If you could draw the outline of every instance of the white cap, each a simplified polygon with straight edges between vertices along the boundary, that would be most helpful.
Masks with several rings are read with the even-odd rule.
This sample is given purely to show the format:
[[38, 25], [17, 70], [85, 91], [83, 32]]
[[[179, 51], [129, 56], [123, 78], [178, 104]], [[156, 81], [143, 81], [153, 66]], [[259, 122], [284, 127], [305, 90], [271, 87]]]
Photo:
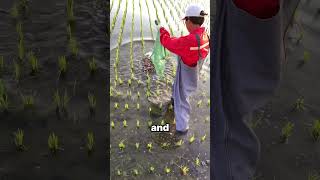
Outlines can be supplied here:
[[200, 13], [202, 11], [204, 11], [204, 9], [201, 5], [197, 4], [190, 4], [186, 9], [185, 14], [183, 18], [184, 20], [186, 16], [187, 17], [203, 17], [205, 16], [201, 16]]

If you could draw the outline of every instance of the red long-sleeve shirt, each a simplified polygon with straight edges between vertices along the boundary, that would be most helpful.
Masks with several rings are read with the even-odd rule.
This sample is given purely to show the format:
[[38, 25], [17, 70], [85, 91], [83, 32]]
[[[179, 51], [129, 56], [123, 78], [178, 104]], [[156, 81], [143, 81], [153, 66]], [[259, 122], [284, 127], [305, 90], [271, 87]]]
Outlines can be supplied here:
[[201, 57], [204, 58], [208, 55], [209, 47], [209, 40], [206, 32], [204, 27], [197, 28], [188, 35], [179, 37], [179, 38], [174, 37], [170, 37], [169, 33], [165, 28], [161, 27], [160, 30], [160, 41], [163, 46], [171, 52], [180, 56], [184, 64], [185, 64], [192, 67], [196, 66], [199, 59], [198, 46], [195, 34], [198, 34], [200, 38], [200, 46], [201, 44], [200, 51]]
[[[166, 29], [162, 28], [160, 30], [160, 41], [162, 45], [170, 51], [180, 56], [183, 62], [187, 65], [192, 67], [196, 65], [199, 58], [198, 50], [194, 50], [198, 45], [194, 34], [198, 34], [201, 39], [201, 46], [205, 46], [200, 50], [202, 57], [207, 57], [208, 53], [209, 46], [207, 45], [208, 41], [207, 35], [204, 28], [201, 27], [196, 29], [188, 35], [177, 38], [175, 37], [170, 37], [169, 33]], [[234, 4], [239, 8], [259, 18], [270, 18], [275, 15], [278, 11], [280, 6], [280, 0], [233, 0]], [[193, 46], [193, 50], [189, 49]]]
[[275, 15], [276, 15], [280, 7], [280, 0], [233, 0], [234, 4], [239, 8], [244, 10], [249, 13], [259, 18], [265, 19], [266, 18], [270, 18]]

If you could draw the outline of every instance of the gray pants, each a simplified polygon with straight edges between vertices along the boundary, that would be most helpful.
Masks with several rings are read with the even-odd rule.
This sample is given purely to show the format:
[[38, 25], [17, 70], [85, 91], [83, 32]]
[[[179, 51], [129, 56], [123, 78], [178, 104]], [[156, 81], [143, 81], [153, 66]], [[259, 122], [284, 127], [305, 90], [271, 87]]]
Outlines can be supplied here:
[[174, 109], [176, 124], [176, 130], [180, 131], [184, 131], [188, 129], [189, 129], [189, 123], [188, 123], [190, 118], [191, 106], [189, 100], [190, 96], [195, 92], [197, 88], [198, 78], [198, 74], [199, 70], [202, 66], [203, 60], [199, 59], [197, 67], [190, 67], [184, 64], [182, 61], [180, 57], [179, 56], [177, 60], [178, 62], [175, 80], [173, 86], [173, 92], [172, 96], [174, 100]]

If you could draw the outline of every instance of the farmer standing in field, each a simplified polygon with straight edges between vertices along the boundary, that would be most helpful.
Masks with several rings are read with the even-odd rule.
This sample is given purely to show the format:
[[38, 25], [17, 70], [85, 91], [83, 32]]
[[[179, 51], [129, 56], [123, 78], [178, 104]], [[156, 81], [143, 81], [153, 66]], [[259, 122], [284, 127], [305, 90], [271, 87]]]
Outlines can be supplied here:
[[204, 12], [204, 8], [197, 4], [192, 4], [187, 7], [185, 12], [184, 21], [189, 34], [185, 36], [177, 37], [171, 37], [168, 31], [163, 27], [160, 28], [160, 41], [163, 46], [170, 51], [178, 56], [178, 64], [176, 72], [176, 76], [174, 81], [172, 98], [176, 123], [176, 134], [181, 135], [186, 134], [189, 128], [188, 122], [190, 118], [190, 114], [191, 108], [189, 100], [190, 95], [197, 89], [198, 73], [201, 68], [203, 63], [209, 52], [209, 38], [202, 24], [204, 23], [204, 18], [208, 14]]
[[213, 174], [210, 175], [215, 180], [247, 180], [253, 178], [260, 154], [260, 144], [255, 134], [246, 122], [251, 120], [253, 111], [265, 104], [273, 95], [279, 84], [281, 71], [281, 67], [285, 58], [285, 54], [284, 39], [288, 28], [293, 19], [293, 15], [300, 0], [216, 0], [217, 10], [213, 36], [214, 49], [213, 55], [211, 83], [212, 84], [211, 93], [213, 97], [213, 108], [211, 128], [212, 132], [211, 155], [213, 161], [211, 166]]

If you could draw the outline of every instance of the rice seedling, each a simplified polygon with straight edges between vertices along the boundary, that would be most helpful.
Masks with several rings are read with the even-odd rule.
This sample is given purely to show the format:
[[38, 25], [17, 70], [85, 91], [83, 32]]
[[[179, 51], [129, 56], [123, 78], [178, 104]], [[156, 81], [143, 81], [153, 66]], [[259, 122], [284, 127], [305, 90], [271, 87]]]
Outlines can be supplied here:
[[152, 173], [156, 172], [155, 171], [155, 168], [151, 165], [149, 168], [149, 172]]
[[148, 124], [149, 129], [151, 127], [153, 123], [152, 120], [150, 120], [149, 119]]
[[138, 169], [133, 169], [133, 174], [134, 176], [138, 176], [139, 174], [139, 173]]
[[21, 77], [21, 68], [19, 63], [15, 62], [14, 63], [14, 77], [17, 82], [19, 82], [19, 81]]
[[137, 150], [139, 149], [140, 145], [139, 143], [135, 143], [135, 146]]
[[125, 107], [124, 108], [125, 110], [129, 110], [129, 106], [128, 103], [125, 103]]
[[123, 84], [123, 80], [119, 77], [118, 81], [119, 79], [119, 85], [122, 85]]
[[89, 107], [91, 115], [92, 114], [95, 112], [96, 104], [96, 99], [95, 95], [94, 95], [89, 92], [88, 95]]
[[168, 174], [172, 171], [171, 170], [170, 168], [166, 166], [164, 169], [165, 173]]
[[308, 51], [304, 51], [303, 58], [303, 64], [307, 63], [310, 59], [310, 52]]
[[179, 141], [175, 143], [176, 146], [180, 146], [179, 147], [183, 145], [184, 142], [181, 138]]
[[17, 19], [19, 16], [19, 11], [18, 6], [15, 2], [13, 6], [10, 10], [10, 15], [15, 19]]
[[202, 103], [202, 100], [199, 100], [197, 103], [197, 107], [201, 107]]
[[74, 22], [75, 19], [74, 14], [74, 1], [72, 0], [67, 0], [67, 18], [69, 23]]
[[27, 0], [19, 0], [19, 8], [24, 11], [28, 8], [27, 4]]
[[151, 114], [152, 110], [151, 106], [150, 108], [149, 106], [149, 114]]
[[69, 96], [68, 95], [66, 89], [63, 96], [61, 95], [60, 94], [58, 90], [54, 93], [54, 94], [53, 98], [55, 107], [56, 107], [56, 112], [65, 112], [67, 111], [67, 107], [68, 103], [70, 100]]
[[31, 75], [34, 75], [39, 71], [38, 60], [32, 51], [28, 54], [28, 55], [30, 66], [31, 64]]
[[24, 43], [23, 39], [20, 39], [18, 45], [18, 55], [20, 60], [22, 61], [24, 59], [25, 51], [24, 47]]
[[146, 97], [150, 97], [151, 95], [151, 94], [150, 90], [147, 90], [146, 93]]
[[137, 108], [138, 112], [140, 109], [140, 105], [141, 104], [137, 103]]
[[160, 124], [163, 126], [165, 125], [165, 121], [163, 120], [162, 119]]
[[132, 94], [131, 90], [127, 90], [127, 96], [130, 97], [132, 96]]
[[128, 86], [130, 87], [132, 83], [131, 79], [128, 79]]
[[21, 94], [21, 97], [24, 109], [28, 109], [33, 107], [34, 105], [34, 97], [31, 95], [29, 95], [25, 96]]
[[153, 147], [152, 142], [150, 142], [147, 144], [147, 148], [150, 153]]
[[196, 157], [195, 162], [196, 166], [200, 167], [198, 166], [200, 166], [200, 161], [199, 157]]
[[123, 120], [123, 126], [125, 129], [128, 125], [127, 126], [127, 121], [125, 120]]
[[189, 142], [190, 144], [194, 142], [195, 140], [195, 134], [194, 134], [189, 138]]
[[298, 98], [294, 104], [293, 110], [296, 111], [301, 112], [305, 110], [304, 98], [302, 96]]
[[8, 97], [6, 93], [3, 93], [0, 97], [0, 108], [4, 111], [2, 112], [8, 113], [9, 109], [9, 104]]
[[138, 119], [136, 122], [136, 127], [139, 128], [140, 128], [140, 121]]
[[22, 27], [22, 23], [20, 22], [19, 21], [16, 25], [16, 30], [18, 34], [18, 36], [19, 38], [18, 37], [19, 40], [24, 39]]
[[16, 147], [17, 150], [20, 151], [24, 151], [26, 149], [24, 145], [24, 131], [20, 129], [17, 130], [17, 131], [13, 133], [14, 135], [14, 143]]
[[124, 143], [124, 140], [121, 140], [119, 144], [118, 145], [118, 146], [120, 150], [124, 150], [126, 146]]
[[207, 104], [209, 108], [210, 106], [210, 99], [208, 99]]
[[118, 168], [117, 173], [117, 175], [120, 176], [122, 175], [121, 169], [120, 171]]
[[314, 141], [318, 141], [320, 138], [320, 120], [315, 120], [311, 129], [311, 134]]
[[59, 76], [60, 76], [64, 77], [67, 71], [67, 61], [65, 56], [60, 56], [58, 59], [59, 74]]
[[138, 91], [137, 93], [137, 97], [140, 98], [140, 92]]
[[295, 125], [291, 122], [287, 122], [287, 124], [282, 128], [281, 135], [281, 141], [282, 143], [286, 143], [288, 142], [288, 138], [292, 135], [294, 126]]
[[113, 130], [115, 127], [115, 125], [114, 120], [113, 122], [112, 120], [110, 125]]
[[97, 68], [97, 65], [94, 57], [92, 57], [92, 59], [88, 61], [90, 73], [92, 75], [96, 72]]
[[78, 52], [77, 40], [76, 40], [74, 36], [71, 36], [69, 40], [69, 50], [70, 50], [72, 55], [75, 56], [77, 56]]
[[116, 101], [114, 104], [114, 109], [118, 109], [119, 107], [119, 105]]
[[87, 142], [86, 146], [87, 148], [88, 154], [91, 154], [93, 152], [95, 143], [94, 138], [94, 136], [92, 132], [88, 132], [87, 137]]
[[59, 143], [58, 138], [54, 133], [52, 133], [49, 135], [48, 142], [48, 147], [50, 151], [54, 154], [58, 151], [59, 147]]
[[186, 166], [181, 166], [180, 169], [181, 175], [185, 176], [186, 175], [188, 174], [189, 170], [190, 169]]
[[161, 144], [161, 148], [166, 149], [170, 146], [170, 143], [165, 142]]
[[205, 135], [201, 137], [201, 142], [204, 142], [206, 138], [206, 133]]

